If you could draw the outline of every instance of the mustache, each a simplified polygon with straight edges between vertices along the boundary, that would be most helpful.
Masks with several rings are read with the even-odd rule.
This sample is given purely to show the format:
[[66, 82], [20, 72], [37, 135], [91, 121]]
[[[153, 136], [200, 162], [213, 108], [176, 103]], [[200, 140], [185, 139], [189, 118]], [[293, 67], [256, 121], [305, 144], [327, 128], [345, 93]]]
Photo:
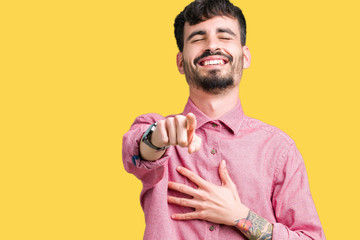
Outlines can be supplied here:
[[205, 51], [203, 54], [193, 60], [195, 66], [202, 58], [204, 58], [210, 56], [217, 55], [222, 56], [226, 58], [231, 62], [233, 61], [233, 57], [224, 53], [223, 53], [220, 51], [210, 52], [212, 51]]

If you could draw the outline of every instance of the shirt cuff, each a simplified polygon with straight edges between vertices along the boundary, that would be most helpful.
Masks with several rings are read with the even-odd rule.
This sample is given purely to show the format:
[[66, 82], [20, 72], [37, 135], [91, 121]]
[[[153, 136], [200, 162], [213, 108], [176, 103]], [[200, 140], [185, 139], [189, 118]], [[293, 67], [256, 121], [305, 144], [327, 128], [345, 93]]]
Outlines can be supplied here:
[[153, 169], [162, 166], [167, 163], [167, 162], [171, 155], [172, 150], [173, 152], [173, 147], [169, 147], [171, 148], [166, 149], [164, 155], [159, 159], [154, 161], [150, 161], [142, 159], [141, 158], [140, 154], [138, 155], [133, 155], [132, 157], [132, 161], [135, 167], [139, 167], [137, 168], [143, 167], [146, 169]]

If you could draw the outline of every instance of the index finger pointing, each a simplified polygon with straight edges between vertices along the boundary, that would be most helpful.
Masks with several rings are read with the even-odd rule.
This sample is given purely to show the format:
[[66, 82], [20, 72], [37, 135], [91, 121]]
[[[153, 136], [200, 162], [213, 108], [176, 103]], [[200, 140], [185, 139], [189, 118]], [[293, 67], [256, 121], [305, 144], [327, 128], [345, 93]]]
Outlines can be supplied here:
[[189, 145], [192, 141], [194, 137], [196, 127], [197, 123], [195, 115], [192, 113], [188, 113], [186, 116], [186, 126], [188, 138], [188, 143]]

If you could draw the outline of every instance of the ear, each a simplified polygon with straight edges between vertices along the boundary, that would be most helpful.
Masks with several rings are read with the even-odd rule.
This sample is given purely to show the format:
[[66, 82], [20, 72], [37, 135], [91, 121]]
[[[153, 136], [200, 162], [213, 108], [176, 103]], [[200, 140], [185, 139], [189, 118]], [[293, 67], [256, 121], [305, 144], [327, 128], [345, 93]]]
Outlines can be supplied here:
[[246, 46], [244, 46], [242, 47], [243, 51], [243, 68], [246, 69], [250, 67], [251, 60], [251, 56], [249, 48]]
[[181, 74], [184, 74], [183, 61], [183, 56], [182, 52], [179, 52], [177, 55], [177, 60], [176, 58], [177, 62], [177, 65], [178, 69]]

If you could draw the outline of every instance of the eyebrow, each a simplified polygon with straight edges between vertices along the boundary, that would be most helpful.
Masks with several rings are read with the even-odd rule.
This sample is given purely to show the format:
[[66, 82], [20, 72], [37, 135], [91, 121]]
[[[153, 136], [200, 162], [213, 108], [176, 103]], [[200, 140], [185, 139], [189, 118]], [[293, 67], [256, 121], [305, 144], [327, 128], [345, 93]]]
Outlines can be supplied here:
[[217, 33], [227, 33], [231, 35], [236, 37], [236, 35], [231, 29], [227, 28], [218, 28], [217, 31]]
[[192, 37], [193, 37], [197, 35], [204, 35], [207, 33], [205, 31], [199, 30], [200, 31], [195, 31], [191, 33], [187, 39], [188, 42]]
[[[236, 37], [236, 35], [231, 29], [227, 28], [219, 28], [215, 31], [218, 33], [227, 33], [231, 35]], [[198, 30], [200, 31], [195, 31], [190, 34], [187, 39], [188, 42], [191, 38], [192, 38], [197, 35], [202, 35], [200, 36], [206, 35], [206, 32], [202, 30]]]

